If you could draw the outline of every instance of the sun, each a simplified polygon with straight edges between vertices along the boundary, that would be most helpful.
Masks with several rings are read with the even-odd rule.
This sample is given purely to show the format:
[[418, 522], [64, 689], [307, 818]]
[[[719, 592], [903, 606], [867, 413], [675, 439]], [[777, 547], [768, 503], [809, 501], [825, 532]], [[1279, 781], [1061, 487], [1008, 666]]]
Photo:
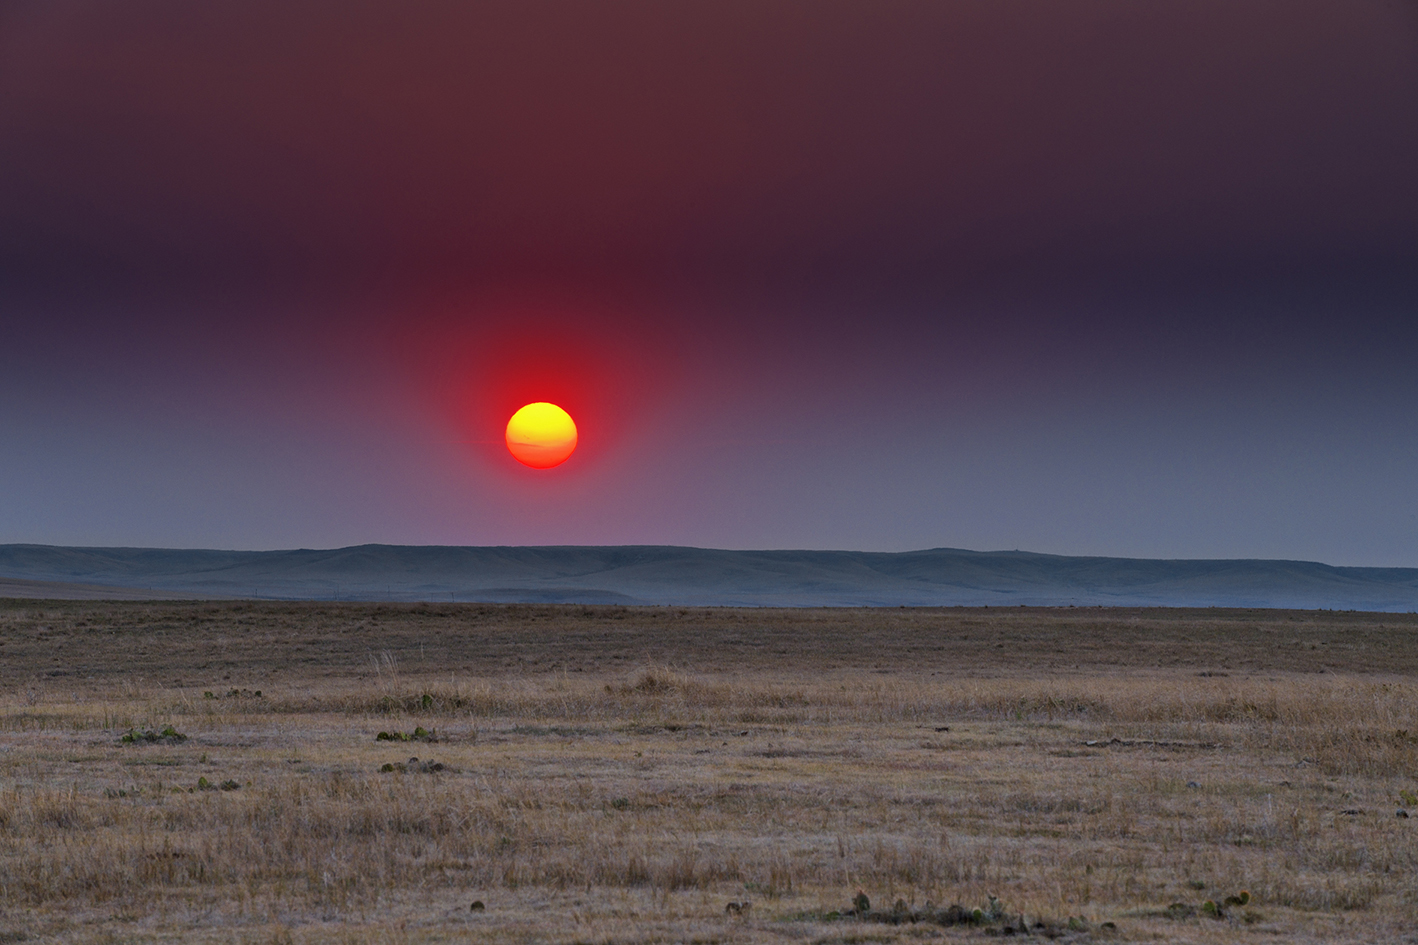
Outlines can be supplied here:
[[544, 401], [525, 405], [514, 413], [506, 426], [506, 441], [509, 451], [518, 461], [532, 468], [543, 469], [554, 467], [564, 462], [576, 448], [578, 440], [577, 428], [569, 414], [559, 406]]

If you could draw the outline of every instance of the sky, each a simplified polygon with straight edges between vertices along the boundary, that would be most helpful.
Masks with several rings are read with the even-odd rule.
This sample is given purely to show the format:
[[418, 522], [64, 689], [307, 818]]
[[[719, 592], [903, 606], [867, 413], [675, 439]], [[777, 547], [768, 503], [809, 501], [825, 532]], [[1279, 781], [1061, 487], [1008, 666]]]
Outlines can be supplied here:
[[[1404, 0], [1011, 3], [785, 0], [428, 3], [203, 2], [10, 2], [0, 5], [0, 542], [259, 549], [361, 544], [676, 544], [726, 548], [969, 549], [1172, 558], [1261, 557], [1418, 567], [1418, 5]], [[502, 429], [517, 406], [545, 399], [567, 408], [580, 429], [577, 453], [551, 471], [523, 468], [506, 452]]]

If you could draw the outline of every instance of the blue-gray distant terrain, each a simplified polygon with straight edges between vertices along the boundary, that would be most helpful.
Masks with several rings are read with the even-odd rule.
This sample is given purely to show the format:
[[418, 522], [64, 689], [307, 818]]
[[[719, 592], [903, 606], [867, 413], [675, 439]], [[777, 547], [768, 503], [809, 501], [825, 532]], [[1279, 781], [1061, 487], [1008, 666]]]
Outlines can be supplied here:
[[610, 603], [681, 605], [818, 606], [1031, 605], [1205, 606], [1418, 611], [1418, 569], [1341, 567], [1287, 560], [1152, 560], [938, 549], [896, 553], [837, 551], [734, 551], [665, 546], [457, 547], [365, 545], [332, 550], [236, 551], [65, 547], [0, 544], [0, 596], [96, 598], [110, 587], [115, 598], [227, 597], [284, 599]]

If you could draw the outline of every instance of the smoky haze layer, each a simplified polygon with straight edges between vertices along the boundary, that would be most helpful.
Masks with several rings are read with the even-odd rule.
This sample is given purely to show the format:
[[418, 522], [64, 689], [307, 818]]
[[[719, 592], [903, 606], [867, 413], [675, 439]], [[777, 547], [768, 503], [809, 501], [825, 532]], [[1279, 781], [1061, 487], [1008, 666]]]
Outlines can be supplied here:
[[[1418, 609], [1418, 569], [1334, 567], [1311, 562], [1251, 560], [1159, 560], [1079, 557], [940, 549], [901, 553], [830, 551], [739, 551], [670, 547], [410, 547], [370, 545], [339, 549], [258, 552], [0, 545], [0, 573], [12, 588], [19, 581], [83, 583], [82, 597], [96, 597], [95, 585], [158, 589], [163, 597], [170, 594], [305, 599], [605, 603], [733, 606], [954, 606], [1047, 605], [1206, 606], [1335, 609], [1406, 612]], [[53, 583], [40, 595], [67, 596]]]
[[1322, 264], [1367, 269], [1412, 258], [1418, 189], [1410, 170], [1418, 150], [1414, 16], [1408, 4], [1296, 2], [1138, 4], [1100, 0], [1021, 11], [986, 2], [572, 3], [424, 3], [414, 10], [320, 2], [278, 3], [8, 5], [0, 21], [1, 272], [24, 281], [241, 281], [254, 277], [347, 279], [375, 270], [423, 281], [508, 275], [640, 278], [669, 270], [711, 281], [950, 281], [975, 274], [1207, 266]]

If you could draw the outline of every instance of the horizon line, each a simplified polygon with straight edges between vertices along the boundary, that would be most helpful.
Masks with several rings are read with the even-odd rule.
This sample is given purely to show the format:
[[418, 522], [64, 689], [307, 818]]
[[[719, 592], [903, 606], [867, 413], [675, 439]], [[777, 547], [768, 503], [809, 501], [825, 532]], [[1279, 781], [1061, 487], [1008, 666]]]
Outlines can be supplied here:
[[1012, 549], [982, 550], [946, 546], [888, 551], [842, 548], [725, 548], [691, 545], [640, 543], [616, 544], [403, 544], [383, 542], [367, 542], [323, 548], [303, 547], [253, 549], [247, 548], [187, 547], [144, 545], [69, 545], [38, 542], [0, 542], [0, 549], [28, 547], [91, 551], [154, 551], [244, 554], [332, 553], [365, 548], [479, 550], [519, 549], [657, 549], [745, 554], [789, 554], [909, 555], [943, 552], [985, 556], [1021, 555], [1036, 557], [1088, 559], [1103, 561], [1197, 562], [1211, 563], [1254, 562], [1301, 564], [1351, 570], [1397, 570], [1418, 571], [1418, 566], [1390, 565], [1336, 565], [1314, 559], [1250, 557], [1159, 557], [1099, 554], [1068, 554]]

